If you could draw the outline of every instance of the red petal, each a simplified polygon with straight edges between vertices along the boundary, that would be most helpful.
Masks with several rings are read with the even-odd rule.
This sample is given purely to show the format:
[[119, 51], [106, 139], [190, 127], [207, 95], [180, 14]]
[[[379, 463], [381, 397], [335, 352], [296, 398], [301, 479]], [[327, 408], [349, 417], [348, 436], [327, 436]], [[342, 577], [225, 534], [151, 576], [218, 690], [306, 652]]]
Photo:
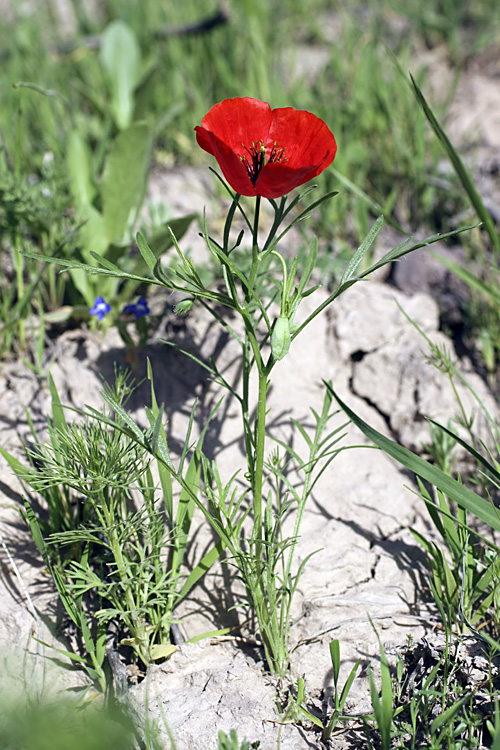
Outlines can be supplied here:
[[256, 193], [245, 166], [234, 152], [224, 143], [220, 140], [212, 133], [203, 129], [203, 127], [196, 127], [195, 130], [198, 143], [203, 149], [215, 157], [224, 176], [229, 185], [238, 193], [245, 196], [255, 196]]
[[297, 187], [303, 184], [319, 174], [323, 170], [315, 166], [296, 169], [283, 162], [284, 163], [270, 163], [265, 165], [258, 176], [255, 187], [255, 194], [260, 195], [266, 198], [277, 198], [287, 194]]
[[327, 167], [334, 159], [337, 148], [334, 136], [324, 122], [313, 114], [306, 111], [295, 110], [291, 108], [280, 108], [273, 111], [273, 120], [268, 137], [270, 141], [277, 142], [280, 147], [286, 146], [284, 157], [288, 159], [288, 166], [295, 168], [310, 167], [314, 165], [320, 168], [317, 174]]
[[201, 127], [211, 132], [220, 140], [232, 149], [236, 154], [244, 152], [243, 147], [250, 147], [253, 142], [265, 141], [273, 120], [273, 115], [269, 104], [256, 99], [246, 97], [246, 98], [227, 99], [220, 103], [213, 106], [202, 120]]

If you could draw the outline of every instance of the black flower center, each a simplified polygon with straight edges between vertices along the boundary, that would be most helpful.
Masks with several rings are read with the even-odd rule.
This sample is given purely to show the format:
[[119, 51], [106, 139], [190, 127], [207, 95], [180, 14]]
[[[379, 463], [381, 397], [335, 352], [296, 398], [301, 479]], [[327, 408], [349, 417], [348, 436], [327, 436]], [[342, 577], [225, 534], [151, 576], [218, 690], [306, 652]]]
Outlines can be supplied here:
[[242, 142], [242, 146], [247, 153], [245, 154], [238, 154], [238, 157], [245, 167], [249, 177], [254, 187], [259, 174], [263, 167], [268, 163], [278, 163], [284, 161], [288, 161], [284, 154], [286, 147], [280, 149], [275, 141], [268, 156], [267, 149], [262, 140], [258, 142], [253, 141], [250, 147], [246, 147]]

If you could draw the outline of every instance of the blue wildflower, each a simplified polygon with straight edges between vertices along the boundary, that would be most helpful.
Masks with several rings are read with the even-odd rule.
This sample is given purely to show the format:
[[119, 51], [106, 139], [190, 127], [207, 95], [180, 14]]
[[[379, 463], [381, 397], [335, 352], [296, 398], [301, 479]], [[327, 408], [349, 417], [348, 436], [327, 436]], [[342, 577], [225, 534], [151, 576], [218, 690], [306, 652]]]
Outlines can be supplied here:
[[91, 315], [97, 315], [99, 321], [102, 321], [105, 315], [111, 311], [111, 307], [103, 298], [99, 296], [95, 300], [94, 306], [89, 311]]
[[134, 314], [136, 319], [149, 314], [150, 310], [144, 297], [140, 297], [136, 304], [132, 304], [124, 306], [123, 312], [126, 313]]

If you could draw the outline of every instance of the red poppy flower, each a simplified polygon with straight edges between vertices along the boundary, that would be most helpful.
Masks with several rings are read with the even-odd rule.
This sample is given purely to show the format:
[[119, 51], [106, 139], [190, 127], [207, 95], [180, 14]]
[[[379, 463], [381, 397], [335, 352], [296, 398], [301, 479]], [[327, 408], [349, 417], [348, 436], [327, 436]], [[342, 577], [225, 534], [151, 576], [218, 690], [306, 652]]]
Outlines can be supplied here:
[[269, 104], [253, 98], [237, 98], [225, 100], [213, 106], [203, 119], [201, 126], [194, 128], [199, 146], [215, 157], [228, 183], [237, 193], [247, 196], [262, 196], [268, 198], [278, 198], [315, 177], [331, 164], [335, 156], [337, 148], [334, 136], [322, 120], [309, 112], [286, 108], [271, 109]]

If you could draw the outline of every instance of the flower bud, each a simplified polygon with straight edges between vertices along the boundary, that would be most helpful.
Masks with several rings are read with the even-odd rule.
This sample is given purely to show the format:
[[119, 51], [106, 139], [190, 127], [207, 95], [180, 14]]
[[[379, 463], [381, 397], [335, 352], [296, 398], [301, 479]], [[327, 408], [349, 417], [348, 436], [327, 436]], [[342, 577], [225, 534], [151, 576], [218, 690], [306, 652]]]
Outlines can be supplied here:
[[175, 314], [180, 315], [185, 315], [189, 313], [193, 307], [194, 303], [194, 298], [187, 298], [180, 301], [174, 308]]
[[275, 360], [280, 360], [285, 357], [289, 350], [291, 341], [290, 330], [290, 323], [288, 317], [284, 316], [280, 316], [275, 322], [271, 336], [271, 351]]

